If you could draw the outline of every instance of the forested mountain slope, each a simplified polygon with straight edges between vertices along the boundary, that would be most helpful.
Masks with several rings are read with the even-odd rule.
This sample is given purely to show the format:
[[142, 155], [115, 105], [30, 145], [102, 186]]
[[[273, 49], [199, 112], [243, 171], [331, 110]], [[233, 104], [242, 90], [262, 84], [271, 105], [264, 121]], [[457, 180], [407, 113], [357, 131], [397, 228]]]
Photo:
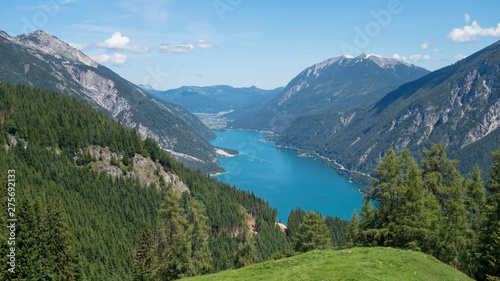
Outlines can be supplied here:
[[183, 108], [154, 97], [146, 91], [124, 79], [109, 69], [99, 64], [81, 52], [48, 33], [39, 30], [32, 33], [12, 37], [0, 30], [0, 82], [29, 85], [61, 92], [87, 102], [94, 107], [103, 111], [130, 128], [135, 128], [144, 138], [148, 137], [158, 142], [161, 147], [168, 150], [179, 160], [193, 168], [208, 172], [222, 171], [217, 165], [216, 151], [207, 140], [216, 137], [200, 120]]
[[314, 151], [325, 157], [336, 160], [347, 169], [371, 173], [390, 147], [399, 153], [407, 147], [414, 154], [418, 156], [423, 148], [429, 149], [434, 143], [445, 143], [450, 157], [460, 160], [459, 170], [466, 173], [470, 172], [474, 164], [478, 163], [483, 171], [488, 171], [492, 164], [491, 152], [498, 148], [500, 137], [500, 65], [500, 41], [454, 64], [431, 73], [415, 81], [410, 82], [389, 93], [377, 102], [368, 106], [360, 107], [341, 113], [321, 114], [299, 118], [291, 125], [289, 130], [285, 130], [276, 143], [278, 145]]
[[[189, 269], [182, 274], [193, 275], [231, 268], [238, 263], [249, 263], [266, 259], [274, 253], [287, 251], [289, 243], [284, 233], [275, 226], [276, 210], [269, 207], [268, 203], [248, 192], [240, 191], [199, 172], [195, 172], [176, 161], [150, 139], [142, 140], [138, 133], [117, 123], [103, 113], [66, 95], [21, 85], [16, 86], [0, 84], [0, 184], [6, 188], [8, 182], [13, 191], [1, 188], [0, 204], [6, 206], [10, 197], [14, 197], [16, 226], [16, 276], [7, 272], [9, 248], [1, 246], [2, 267], [0, 280], [10, 280], [14, 277], [29, 279], [100, 280], [131, 280], [145, 274], [159, 274], [171, 266], [157, 249], [157, 243], [167, 242], [172, 252], [181, 250], [187, 259], [173, 259]], [[167, 240], [168, 222], [179, 230], [176, 241]], [[9, 229], [2, 227], [0, 239], [5, 246], [10, 233]], [[246, 261], [241, 257], [246, 246], [253, 250], [253, 256]], [[249, 220], [254, 222], [255, 235], [250, 236]], [[0, 218], [5, 222], [8, 214], [2, 211]], [[185, 191], [182, 195], [172, 190]]]
[[425, 69], [391, 58], [383, 58], [376, 56], [363, 54], [355, 58], [351, 58], [343, 56], [333, 58], [307, 68], [289, 82], [282, 92], [267, 102], [259, 106], [254, 110], [249, 110], [247, 114], [240, 115], [229, 125], [236, 128], [281, 132], [293, 122], [297, 117], [324, 112], [342, 112], [350, 108], [379, 98], [403, 84], [421, 77], [429, 72]]

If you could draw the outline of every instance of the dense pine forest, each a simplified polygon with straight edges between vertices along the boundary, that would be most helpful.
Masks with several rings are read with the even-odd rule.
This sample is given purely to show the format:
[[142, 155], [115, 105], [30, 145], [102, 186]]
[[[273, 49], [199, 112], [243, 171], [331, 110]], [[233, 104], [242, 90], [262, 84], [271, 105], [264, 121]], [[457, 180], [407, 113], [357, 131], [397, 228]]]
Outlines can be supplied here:
[[[243, 191], [179, 164], [153, 141], [142, 139], [136, 131], [127, 129], [104, 114], [68, 96], [36, 88], [1, 84], [0, 89], [0, 204], [5, 208], [0, 214], [0, 220], [16, 219], [14, 228], [0, 227], [2, 248], [0, 254], [2, 258], [1, 280], [171, 280], [241, 267], [271, 259], [277, 259], [316, 249], [339, 248], [358, 246], [386, 246], [425, 252], [479, 280], [497, 280], [500, 275], [500, 150], [493, 155], [495, 160], [489, 182], [483, 183], [479, 167], [465, 178], [457, 171], [458, 162], [447, 158], [445, 145], [436, 145], [422, 152], [423, 158], [417, 162], [406, 149], [400, 156], [391, 150], [376, 169], [377, 181], [365, 200], [359, 214], [355, 213], [351, 222], [296, 208], [289, 213], [285, 232], [276, 223], [277, 213], [266, 201], [249, 192]], [[164, 172], [177, 175], [190, 190], [181, 194], [172, 184], [161, 177], [157, 183], [146, 185], [130, 173], [138, 156], [146, 157], [158, 165], [158, 170], [151, 173], [157, 176]], [[110, 164], [120, 168], [123, 174], [115, 175], [96, 171], [94, 164], [102, 160], [88, 152], [90, 147], [106, 148], [120, 156], [111, 159]], [[10, 263], [14, 255], [15, 264]]]
[[[127, 129], [104, 114], [68, 96], [36, 88], [3, 84], [0, 87], [0, 157], [1, 205], [6, 207], [0, 214], [2, 222], [10, 218], [17, 218], [15, 232], [15, 274], [9, 273], [10, 247], [1, 247], [2, 267], [1, 280], [169, 280], [245, 266], [257, 262], [293, 254], [295, 238], [282, 231], [276, 224], [277, 213], [262, 199], [179, 164], [150, 139], [142, 140], [137, 132]], [[179, 193], [161, 177], [158, 184], [146, 186], [137, 178], [124, 176], [133, 169], [134, 161], [139, 155], [150, 158], [164, 171], [176, 174], [189, 188], [189, 192]], [[103, 171], [99, 173], [94, 169], [98, 157], [87, 152], [90, 146], [106, 148], [120, 156], [109, 162], [125, 171], [121, 176], [112, 176]], [[348, 222], [328, 217], [328, 236], [333, 237], [331, 246], [339, 247], [344, 242]], [[2, 245], [8, 245], [10, 230], [3, 226], [0, 231]], [[9, 202], [16, 207], [12, 217], [6, 210]], [[306, 213], [295, 214], [293, 210], [291, 216], [301, 221]], [[15, 178], [14, 184], [9, 184], [11, 178]], [[8, 177], [13, 170], [15, 177]]]

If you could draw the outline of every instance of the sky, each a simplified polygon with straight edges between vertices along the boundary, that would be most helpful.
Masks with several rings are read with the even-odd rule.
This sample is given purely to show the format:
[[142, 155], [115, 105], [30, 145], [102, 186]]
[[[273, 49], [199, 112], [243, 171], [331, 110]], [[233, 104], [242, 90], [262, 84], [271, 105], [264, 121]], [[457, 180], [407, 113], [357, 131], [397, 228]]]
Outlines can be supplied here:
[[305, 68], [340, 55], [357, 56], [364, 53], [400, 59], [432, 71], [448, 65], [500, 40], [500, 0], [464, 1], [390, 0], [352, 0], [348, 1], [318, 0], [309, 1], [287, 0], [266, 1], [260, 0], [84, 0], [8, 0], [3, 2], [0, 14], [0, 29], [13, 36], [41, 29], [68, 43], [135, 84], [148, 84], [159, 91], [187, 86], [229, 85], [235, 87], [255, 87], [269, 89], [284, 86]]

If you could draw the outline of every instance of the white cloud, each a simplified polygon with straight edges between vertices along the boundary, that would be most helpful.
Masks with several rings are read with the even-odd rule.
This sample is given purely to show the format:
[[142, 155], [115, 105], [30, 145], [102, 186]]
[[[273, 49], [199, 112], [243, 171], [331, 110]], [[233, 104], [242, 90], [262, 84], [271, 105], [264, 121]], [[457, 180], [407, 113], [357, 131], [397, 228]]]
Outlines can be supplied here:
[[500, 23], [498, 23], [496, 27], [482, 28], [475, 20], [469, 26], [468, 21], [470, 20], [470, 16], [466, 14], [465, 19], [467, 24], [462, 28], [455, 28], [448, 34], [447, 38], [455, 42], [459, 43], [472, 42], [476, 41], [480, 37], [489, 37], [487, 36], [496, 37], [500, 37]]
[[204, 40], [199, 40], [196, 44], [195, 46], [198, 48], [202, 48], [206, 49], [210, 48], [214, 48], [214, 45], [213, 45], [209, 43]]
[[397, 53], [392, 56], [392, 57], [399, 60], [406, 62], [412, 62], [423, 61], [427, 61], [431, 59], [429, 55], [415, 54], [408, 56], [401, 56]]
[[127, 65], [128, 57], [125, 55], [117, 53], [116, 53], [111, 56], [106, 54], [100, 55], [94, 58], [95, 61], [101, 64], [109, 64], [115, 66], [125, 66]]
[[424, 61], [430, 60], [430, 56], [429, 55], [416, 54], [408, 56], [408, 60], [409, 62]]
[[130, 44], [131, 40], [127, 37], [126, 36], [122, 36], [121, 32], [115, 32], [115, 33], [111, 35], [111, 37], [107, 39], [103, 42], [99, 42], [97, 43], [97, 47], [108, 49], [123, 50], [127, 50], [138, 53], [148, 52], [149, 50], [147, 47], [143, 46], [135, 46], [137, 45], [131, 46]]
[[189, 52], [195, 49], [195, 46], [192, 44], [185, 44], [173, 45], [167, 44], [163, 44], [158, 47], [161, 51], [169, 53], [182, 53]]
[[420, 45], [420, 49], [425, 50], [431, 49], [433, 52], [438, 53], [441, 51], [436, 47], [426, 42]]
[[420, 45], [420, 49], [427, 50], [425, 49], [429, 49], [430, 45], [429, 43], [423, 43]]
[[161, 51], [169, 53], [184, 53], [192, 51], [197, 48], [207, 49], [212, 48], [216, 47], [215, 46], [209, 43], [204, 40], [199, 40], [197, 43], [193, 44], [184, 44], [172, 45], [167, 43], [163, 44], [162, 44], [158, 47]]

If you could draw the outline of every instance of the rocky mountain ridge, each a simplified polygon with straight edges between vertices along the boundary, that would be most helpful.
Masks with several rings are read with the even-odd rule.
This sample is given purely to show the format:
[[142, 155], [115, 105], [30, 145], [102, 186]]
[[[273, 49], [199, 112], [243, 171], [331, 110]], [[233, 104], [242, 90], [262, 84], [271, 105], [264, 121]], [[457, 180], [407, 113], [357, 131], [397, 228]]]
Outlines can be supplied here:
[[220, 172], [221, 168], [217, 166], [217, 162], [215, 148], [207, 141], [215, 136], [200, 120], [181, 107], [156, 98], [144, 90], [124, 79], [109, 69], [99, 64], [81, 52], [54, 36], [41, 30], [30, 33], [12, 37], [4, 32], [0, 32], [0, 82], [7, 83], [19, 83], [62, 92], [78, 99], [84, 100], [93, 106], [107, 113], [130, 128], [134, 128], [145, 138], [150, 138], [158, 142], [161, 147], [170, 151], [180, 161], [195, 169], [199, 169], [205, 172]]
[[416, 155], [424, 148], [429, 149], [433, 143], [447, 143], [449, 157], [461, 160], [460, 170], [468, 173], [477, 162], [485, 172], [491, 164], [491, 152], [497, 149], [500, 137], [500, 64], [500, 41], [452, 65], [433, 72], [415, 81], [410, 82], [389, 93], [373, 104], [353, 109], [344, 114], [330, 113], [305, 117], [297, 120], [291, 127], [297, 130], [285, 130], [276, 144], [302, 149], [313, 150], [326, 157], [337, 160], [348, 169], [364, 172], [371, 172], [390, 147], [398, 152], [408, 148]]
[[238, 117], [230, 126], [236, 128], [280, 132], [287, 128], [297, 117], [326, 112], [342, 112], [352, 107], [378, 99], [388, 92], [407, 82], [417, 79], [428, 73], [425, 69], [391, 58], [383, 58], [373, 55], [363, 54], [355, 58], [344, 56], [335, 57], [307, 68], [289, 82], [282, 92], [255, 110]]

